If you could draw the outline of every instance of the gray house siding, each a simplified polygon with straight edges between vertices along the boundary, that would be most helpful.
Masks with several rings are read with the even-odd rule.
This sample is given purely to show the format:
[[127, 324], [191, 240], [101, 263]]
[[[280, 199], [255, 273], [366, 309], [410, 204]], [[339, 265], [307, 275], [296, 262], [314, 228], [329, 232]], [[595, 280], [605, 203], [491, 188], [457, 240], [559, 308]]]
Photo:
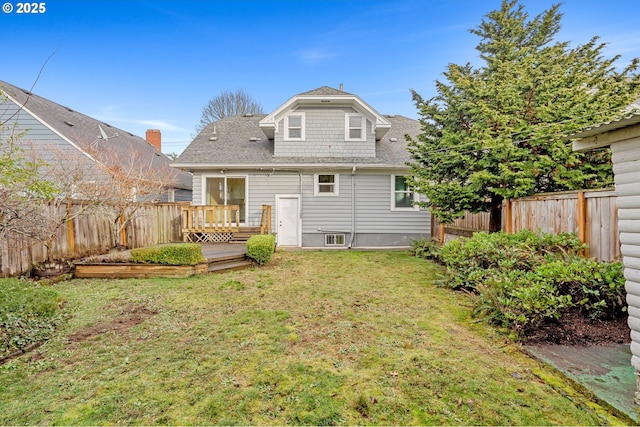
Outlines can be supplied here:
[[640, 179], [640, 138], [628, 140], [611, 144], [612, 157], [615, 179], [619, 220], [618, 224], [621, 244], [621, 251], [625, 268], [624, 273], [626, 280], [627, 301], [628, 307], [628, 323], [631, 330], [632, 341], [631, 346], [632, 358], [631, 362], [636, 371], [640, 373], [640, 187], [638, 183]]
[[269, 205], [273, 207], [272, 212], [272, 224], [275, 226], [276, 215], [275, 206], [276, 195], [291, 194], [300, 194], [300, 178], [298, 174], [294, 172], [277, 172], [270, 174], [267, 173], [251, 174], [249, 176], [248, 223], [249, 226], [260, 226], [263, 205]]
[[203, 205], [204, 203], [203, 199], [204, 195], [203, 184], [203, 172], [197, 171], [193, 171], [192, 200], [192, 205]]
[[356, 245], [369, 247], [388, 246], [408, 246], [412, 240], [430, 237], [430, 215], [428, 211], [411, 209], [407, 210], [392, 210], [392, 187], [391, 174], [376, 174], [374, 175], [357, 175], [356, 186], [356, 234]]
[[[272, 205], [272, 223], [275, 229], [276, 212], [275, 203], [277, 195], [301, 195], [302, 247], [325, 247], [325, 234], [345, 234], [345, 247], [352, 243], [354, 247], [408, 246], [414, 239], [430, 236], [430, 221], [429, 212], [422, 210], [391, 210], [391, 174], [378, 173], [374, 174], [362, 174], [340, 173], [338, 180], [338, 195], [314, 195], [315, 173], [327, 174], [336, 173], [331, 171], [297, 172], [274, 171], [273, 173], [258, 173], [247, 171], [235, 171], [227, 173], [234, 176], [247, 175], [248, 194], [246, 226], [260, 226], [263, 205]], [[202, 204], [202, 190], [203, 176], [217, 174], [213, 170], [209, 173], [194, 173], [194, 204]], [[356, 198], [354, 202], [352, 189], [355, 189]], [[352, 233], [355, 227], [356, 234], [352, 241]]]
[[294, 113], [305, 113], [305, 139], [298, 141], [284, 140], [286, 123], [285, 119], [281, 119], [278, 123], [279, 131], [275, 133], [274, 155], [284, 157], [337, 157], [341, 158], [348, 157], [375, 157], [375, 136], [372, 131], [372, 125], [369, 120], [365, 120], [366, 126], [366, 141], [347, 141], [345, 137], [345, 114], [349, 113], [356, 114], [356, 110], [352, 108], [317, 108], [307, 107], [298, 109]]
[[23, 109], [20, 109], [14, 102], [7, 102], [2, 105], [0, 113], [0, 121], [6, 123], [3, 129], [0, 129], [0, 134], [7, 135], [11, 134], [16, 135], [20, 135], [17, 140], [18, 144], [26, 150], [32, 149], [36, 150], [46, 144], [46, 149], [42, 150], [38, 150], [38, 154], [47, 164], [65, 158], [69, 158], [84, 157], [79, 150], [74, 147], [42, 123], [35, 117]]

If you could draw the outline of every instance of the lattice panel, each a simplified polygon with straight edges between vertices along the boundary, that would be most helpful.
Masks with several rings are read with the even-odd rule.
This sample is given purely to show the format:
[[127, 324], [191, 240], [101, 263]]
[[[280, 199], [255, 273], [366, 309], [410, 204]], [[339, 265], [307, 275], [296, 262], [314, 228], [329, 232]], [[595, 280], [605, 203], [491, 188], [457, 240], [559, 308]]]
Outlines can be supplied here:
[[228, 242], [232, 238], [233, 232], [188, 232], [187, 235], [187, 241], [195, 243], [224, 243]]

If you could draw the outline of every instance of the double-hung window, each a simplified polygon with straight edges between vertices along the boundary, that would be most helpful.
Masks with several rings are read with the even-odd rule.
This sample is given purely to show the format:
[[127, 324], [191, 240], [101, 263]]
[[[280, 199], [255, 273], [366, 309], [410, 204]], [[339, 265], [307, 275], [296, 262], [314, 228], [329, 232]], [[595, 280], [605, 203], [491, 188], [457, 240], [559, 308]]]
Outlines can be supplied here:
[[314, 174], [314, 194], [317, 196], [335, 196], [339, 195], [339, 174]]
[[285, 126], [286, 130], [285, 139], [288, 140], [305, 140], [305, 117], [304, 113], [294, 113], [286, 116], [286, 121]]
[[362, 115], [358, 114], [351, 114], [347, 113], [345, 116], [345, 140], [354, 140], [361, 141], [366, 139], [366, 121]]
[[391, 204], [392, 210], [415, 210], [419, 208], [415, 204], [414, 206], [415, 193], [407, 181], [406, 177], [397, 175], [391, 175], [392, 183], [392, 199]]

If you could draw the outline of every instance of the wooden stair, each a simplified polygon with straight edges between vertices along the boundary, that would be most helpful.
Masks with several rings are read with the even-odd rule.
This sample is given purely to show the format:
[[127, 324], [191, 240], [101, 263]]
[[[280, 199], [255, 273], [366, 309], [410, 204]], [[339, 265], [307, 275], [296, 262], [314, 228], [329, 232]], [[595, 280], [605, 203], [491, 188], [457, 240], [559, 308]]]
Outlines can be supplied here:
[[245, 254], [239, 254], [237, 255], [231, 255], [223, 257], [212, 259], [208, 261], [208, 269], [209, 273], [220, 273], [228, 271], [237, 270], [253, 267], [252, 261], [247, 258]]
[[240, 227], [239, 232], [233, 232], [231, 239], [230, 238], [229, 243], [245, 243], [251, 236], [255, 235], [260, 234], [260, 227]]

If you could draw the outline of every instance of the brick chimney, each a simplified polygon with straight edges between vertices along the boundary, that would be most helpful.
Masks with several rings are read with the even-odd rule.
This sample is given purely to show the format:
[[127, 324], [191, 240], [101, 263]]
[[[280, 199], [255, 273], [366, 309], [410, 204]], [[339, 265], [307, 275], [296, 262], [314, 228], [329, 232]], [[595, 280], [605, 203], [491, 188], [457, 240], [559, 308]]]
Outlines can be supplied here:
[[158, 129], [148, 129], [146, 132], [146, 141], [150, 144], [154, 146], [158, 151], [161, 151], [161, 131]]

